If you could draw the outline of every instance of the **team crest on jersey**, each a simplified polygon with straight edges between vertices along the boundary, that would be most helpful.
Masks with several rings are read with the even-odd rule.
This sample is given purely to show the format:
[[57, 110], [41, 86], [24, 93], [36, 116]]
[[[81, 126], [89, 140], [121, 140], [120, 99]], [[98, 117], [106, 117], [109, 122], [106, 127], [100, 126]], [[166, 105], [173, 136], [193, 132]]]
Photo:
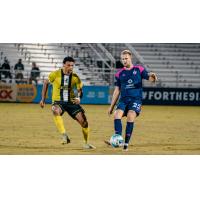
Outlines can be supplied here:
[[133, 75], [136, 75], [137, 73], [138, 72], [134, 70], [133, 73]]
[[122, 76], [126, 76], [126, 74], [122, 74]]
[[130, 84], [133, 82], [132, 79], [129, 79], [128, 82]]

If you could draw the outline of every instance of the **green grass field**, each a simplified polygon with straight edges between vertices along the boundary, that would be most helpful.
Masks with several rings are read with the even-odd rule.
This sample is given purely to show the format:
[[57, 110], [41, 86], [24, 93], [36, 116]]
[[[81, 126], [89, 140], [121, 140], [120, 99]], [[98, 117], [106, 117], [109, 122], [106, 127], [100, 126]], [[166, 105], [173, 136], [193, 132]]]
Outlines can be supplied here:
[[[110, 154], [157, 154], [200, 154], [200, 107], [156, 106], [143, 106], [142, 112], [139, 118], [137, 118], [133, 135], [128, 152], [123, 152], [121, 148], [116, 149], [109, 147], [103, 142], [105, 139], [109, 139], [113, 131], [113, 117], [108, 117], [107, 112], [108, 106], [104, 105], [83, 105], [91, 128], [90, 142], [98, 148], [94, 150], [82, 150], [83, 139], [81, 129], [78, 123], [72, 119], [66, 114], [64, 114], [64, 120], [67, 131], [71, 138], [71, 144], [62, 146], [60, 143], [60, 138], [53, 121], [50, 105], [46, 105], [45, 109], [41, 109], [38, 104], [26, 104], [4, 103], [0, 103], [0, 154], [8, 155], [12, 154], [23, 155], [27, 154], [31, 155], [36, 154], [50, 155], [54, 154], [58, 155], [63, 154], [70, 154], [74, 155], [81, 154], [101, 154], [105, 155]], [[125, 117], [123, 120], [123, 131], [125, 128]]]

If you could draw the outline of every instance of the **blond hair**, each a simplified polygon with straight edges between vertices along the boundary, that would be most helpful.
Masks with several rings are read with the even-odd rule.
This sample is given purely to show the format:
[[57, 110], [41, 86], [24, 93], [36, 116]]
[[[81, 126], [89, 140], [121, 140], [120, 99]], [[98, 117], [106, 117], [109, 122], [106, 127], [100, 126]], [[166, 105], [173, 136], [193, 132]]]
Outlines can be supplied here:
[[131, 56], [132, 56], [132, 52], [129, 50], [123, 50], [121, 53], [121, 55], [126, 55], [127, 54]]

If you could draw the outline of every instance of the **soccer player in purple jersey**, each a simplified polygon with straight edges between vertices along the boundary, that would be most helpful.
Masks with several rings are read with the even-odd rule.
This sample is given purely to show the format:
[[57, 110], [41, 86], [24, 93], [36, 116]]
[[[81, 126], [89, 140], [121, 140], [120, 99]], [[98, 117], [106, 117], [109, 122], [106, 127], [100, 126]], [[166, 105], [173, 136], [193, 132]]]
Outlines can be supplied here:
[[[157, 74], [149, 72], [141, 65], [132, 65], [132, 54], [130, 50], [125, 50], [121, 52], [121, 60], [124, 67], [115, 74], [115, 87], [114, 92], [112, 98], [111, 104], [108, 110], [108, 114], [111, 115], [118, 99], [120, 95], [120, 98], [116, 110], [114, 114], [114, 124], [115, 134], [122, 134], [122, 125], [121, 120], [123, 116], [127, 116], [127, 122], [125, 134], [125, 138], [124, 145], [123, 149], [128, 151], [128, 147], [131, 136], [133, 131], [135, 119], [139, 114], [141, 110], [142, 100], [142, 79], [145, 79], [155, 83], [157, 80]], [[104, 141], [107, 143], [109, 142]]]

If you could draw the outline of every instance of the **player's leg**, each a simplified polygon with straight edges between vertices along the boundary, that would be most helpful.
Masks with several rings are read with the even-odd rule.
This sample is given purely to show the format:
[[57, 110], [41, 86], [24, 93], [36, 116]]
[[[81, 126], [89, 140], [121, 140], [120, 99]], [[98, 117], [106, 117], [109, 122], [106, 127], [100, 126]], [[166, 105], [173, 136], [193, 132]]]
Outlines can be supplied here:
[[124, 112], [124, 110], [118, 109], [117, 109], [114, 114], [114, 126], [115, 134], [123, 135], [122, 134], [122, 124], [121, 120], [123, 116]]
[[122, 134], [122, 124], [121, 120], [125, 113], [126, 107], [126, 103], [122, 101], [120, 102], [119, 102], [115, 111], [114, 116], [114, 126], [115, 134], [123, 135]]
[[70, 143], [70, 140], [67, 134], [66, 135], [66, 131], [65, 129], [63, 120], [62, 116], [61, 116], [63, 112], [59, 105], [53, 104], [55, 105], [52, 105], [53, 118], [56, 126], [59, 132], [62, 136], [62, 144], [65, 144]]
[[78, 123], [81, 125], [84, 139], [85, 143], [87, 143], [89, 138], [89, 127], [87, 119], [84, 113], [83, 112], [79, 112], [75, 117]]
[[[126, 107], [126, 104], [123, 102], [119, 102], [117, 106], [117, 108], [114, 113], [114, 128], [115, 134], [123, 135], [122, 134], [122, 124], [121, 120], [124, 115]], [[110, 145], [110, 141], [109, 140], [105, 140], [104, 142], [109, 145]]]
[[67, 104], [65, 108], [66, 108], [65, 111], [67, 111], [70, 116], [74, 119], [81, 125], [84, 139], [85, 145], [84, 143], [84, 148], [91, 149], [91, 148], [95, 148], [94, 146], [89, 144], [88, 142], [89, 136], [89, 128], [87, 119], [84, 113], [85, 113], [84, 109], [78, 104]]
[[137, 113], [135, 111], [131, 110], [129, 110], [127, 114], [127, 122], [125, 134], [124, 150], [128, 150], [129, 141], [130, 141], [134, 126], [134, 123], [137, 116]]
[[89, 144], [89, 133], [90, 131], [89, 126], [85, 113], [81, 111], [82, 112], [77, 113], [75, 117], [75, 118], [80, 125], [81, 125], [82, 129], [82, 130], [84, 141], [85, 145], [84, 143], [84, 148], [91, 149], [96, 148], [93, 145]]
[[134, 124], [136, 117], [139, 116], [139, 115], [141, 111], [141, 103], [143, 103], [139, 100], [134, 100], [136, 101], [132, 101], [128, 104], [127, 109], [128, 109], [127, 116], [127, 122], [125, 135], [125, 139], [124, 150], [128, 150], [128, 145], [131, 138], [132, 132], [133, 132]]

